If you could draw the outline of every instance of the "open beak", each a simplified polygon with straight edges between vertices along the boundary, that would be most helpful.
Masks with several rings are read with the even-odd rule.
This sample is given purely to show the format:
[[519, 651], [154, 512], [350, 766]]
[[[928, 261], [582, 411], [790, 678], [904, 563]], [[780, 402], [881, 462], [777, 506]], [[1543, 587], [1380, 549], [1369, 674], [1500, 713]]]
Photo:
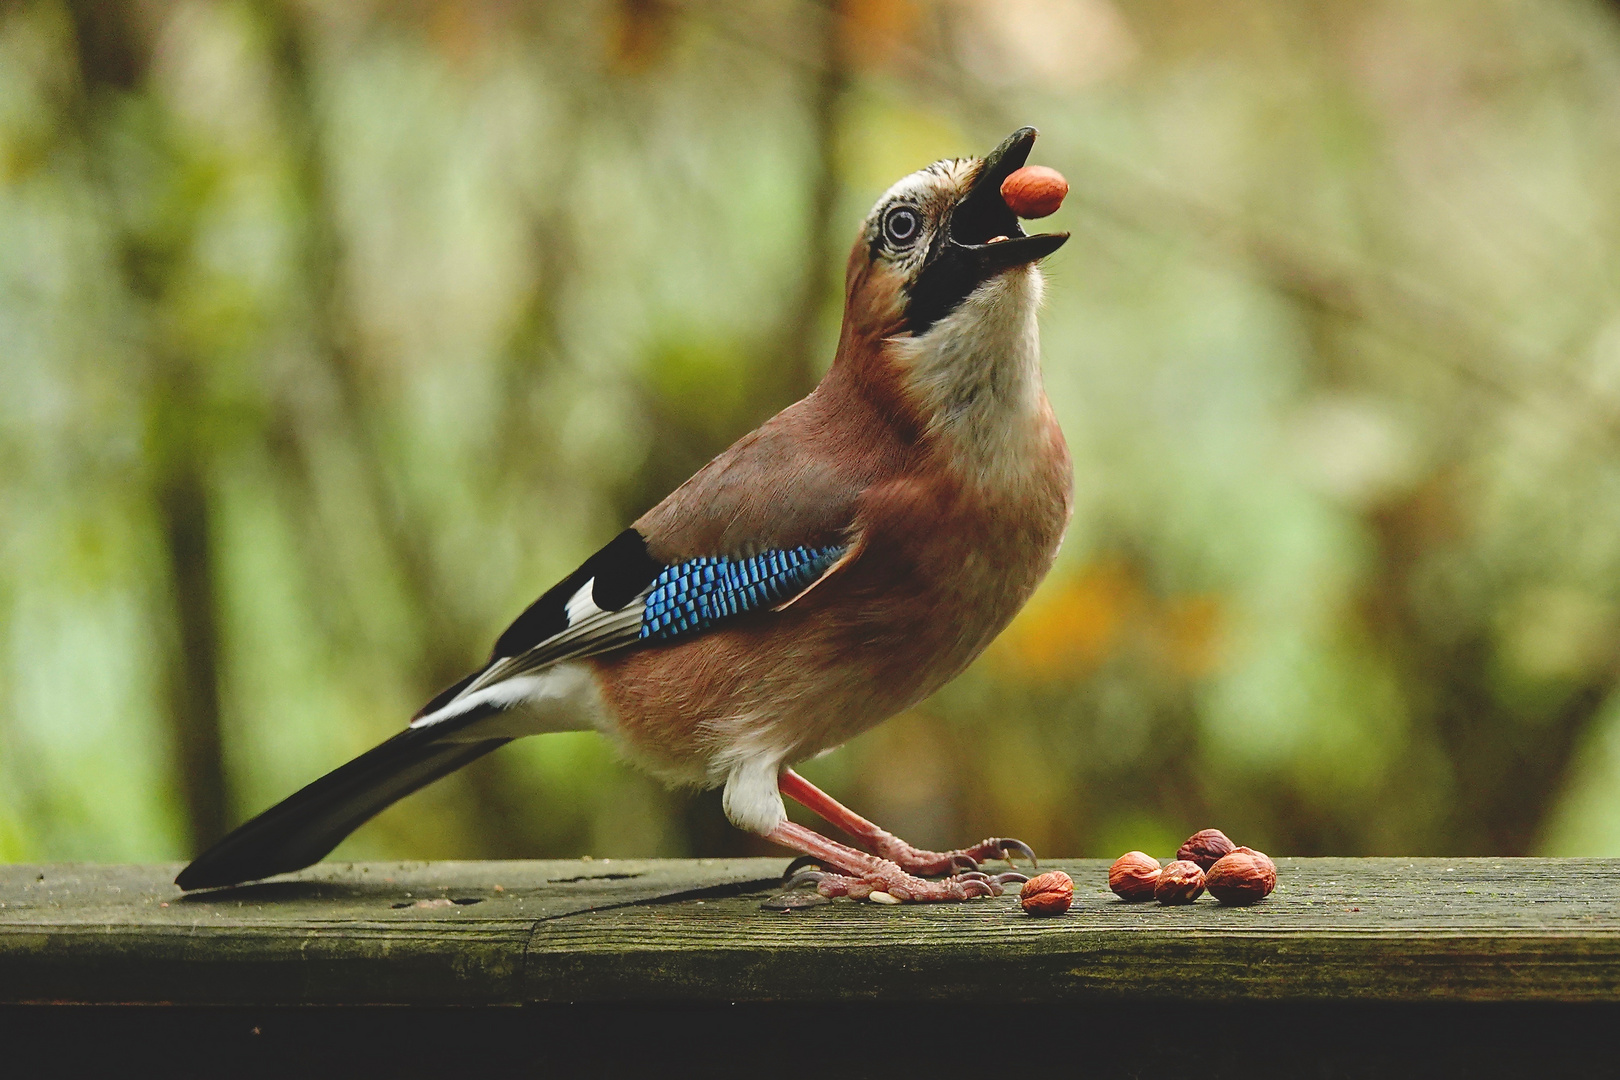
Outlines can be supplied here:
[[984, 281], [1009, 268], [1026, 265], [1056, 251], [1069, 237], [1068, 233], [1026, 235], [1000, 193], [1003, 180], [1026, 163], [1037, 134], [1033, 127], [1019, 128], [986, 157], [976, 178], [951, 212], [945, 235], [937, 242], [911, 290], [906, 328], [918, 335], [953, 309]]
[[948, 243], [971, 256], [985, 271], [985, 278], [1000, 270], [1034, 261], [1056, 251], [1069, 237], [1068, 233], [1025, 235], [1016, 216], [1001, 196], [1001, 185], [1009, 175], [1025, 165], [1038, 133], [1033, 127], [1023, 127], [1013, 133], [985, 158], [980, 172], [969, 190], [958, 203], [951, 216]]

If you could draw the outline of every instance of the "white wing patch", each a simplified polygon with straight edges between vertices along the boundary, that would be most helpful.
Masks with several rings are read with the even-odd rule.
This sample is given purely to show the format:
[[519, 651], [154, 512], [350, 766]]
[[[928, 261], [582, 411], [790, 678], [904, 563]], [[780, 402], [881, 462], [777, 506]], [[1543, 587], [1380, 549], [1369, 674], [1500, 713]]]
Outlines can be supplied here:
[[508, 707], [528, 695], [528, 689], [513, 685], [529, 682], [519, 677], [563, 660], [583, 658], [634, 643], [639, 637], [646, 595], [646, 590], [620, 611], [604, 611], [588, 598], [589, 582], [568, 601], [569, 627], [517, 656], [497, 659], [453, 699], [438, 710], [413, 720], [411, 727], [421, 727], [441, 722], [484, 704]]
[[584, 583], [565, 604], [565, 610], [570, 628], [577, 626], [585, 619], [594, 615], [604, 614], [604, 611], [595, 604], [592, 595], [596, 579], [593, 577]]

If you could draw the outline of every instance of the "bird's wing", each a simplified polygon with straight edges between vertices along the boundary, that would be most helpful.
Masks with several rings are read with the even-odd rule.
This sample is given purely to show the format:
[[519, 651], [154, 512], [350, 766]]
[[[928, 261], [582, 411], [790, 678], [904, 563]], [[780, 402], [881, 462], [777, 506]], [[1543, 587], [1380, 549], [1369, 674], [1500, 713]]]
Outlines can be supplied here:
[[846, 541], [855, 525], [862, 495], [873, 483], [894, 475], [902, 453], [884, 435], [851, 415], [857, 410], [822, 400], [820, 390], [736, 442], [634, 523], [656, 558], [665, 563], [696, 556], [824, 546]]
[[501, 636], [488, 665], [439, 695], [417, 714], [413, 727], [440, 723], [500, 695], [482, 692], [560, 662], [632, 646], [662, 643], [694, 635], [746, 613], [785, 607], [836, 569], [850, 547], [842, 542], [815, 547], [772, 548], [746, 555], [700, 556], [663, 565], [650, 557], [644, 537], [631, 527], [528, 608]]
[[775, 547], [750, 555], [707, 555], [661, 564], [646, 554], [646, 538], [630, 527], [527, 608], [501, 636], [487, 665], [431, 700], [417, 715], [412, 727], [446, 721], [493, 697], [480, 692], [553, 664], [639, 644], [663, 643], [699, 633], [748, 612], [784, 608], [836, 568], [849, 549], [846, 545]]
[[831, 449], [827, 440], [807, 436], [806, 426], [821, 423], [802, 401], [733, 445], [531, 605], [501, 635], [486, 666], [437, 696], [416, 715], [413, 726], [436, 724], [500, 696], [499, 684], [563, 661], [693, 635], [746, 613], [786, 606], [843, 564], [856, 548], [852, 540], [858, 503], [874, 469], [849, 465], [860, 456]]

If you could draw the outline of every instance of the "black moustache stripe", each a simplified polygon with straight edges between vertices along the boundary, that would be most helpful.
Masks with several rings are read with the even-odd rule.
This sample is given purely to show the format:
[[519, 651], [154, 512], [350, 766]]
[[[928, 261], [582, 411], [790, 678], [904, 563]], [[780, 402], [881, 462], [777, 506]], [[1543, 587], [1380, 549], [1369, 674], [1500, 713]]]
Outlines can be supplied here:
[[963, 249], [940, 241], [938, 250], [930, 252], [929, 260], [911, 288], [906, 327], [913, 336], [919, 336], [958, 307], [984, 279], [978, 261]]

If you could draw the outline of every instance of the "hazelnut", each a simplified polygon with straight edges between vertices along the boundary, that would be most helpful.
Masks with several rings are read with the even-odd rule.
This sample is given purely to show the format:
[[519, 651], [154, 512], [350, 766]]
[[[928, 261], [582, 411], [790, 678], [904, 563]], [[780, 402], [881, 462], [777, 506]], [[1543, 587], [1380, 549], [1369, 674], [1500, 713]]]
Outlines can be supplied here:
[[1220, 859], [1210, 868], [1206, 878], [1207, 890], [1222, 904], [1238, 906], [1255, 903], [1270, 893], [1275, 885], [1275, 867], [1266, 856], [1243, 849], [1238, 849]]
[[1268, 870], [1273, 888], [1274, 887], [1276, 870], [1274, 862], [1265, 853], [1246, 847], [1241, 846], [1234, 849], [1234, 853], [1239, 853], [1253, 856], [1260, 860]]
[[1058, 915], [1067, 911], [1072, 903], [1073, 883], [1069, 875], [1061, 871], [1049, 871], [1030, 879], [1023, 884], [1020, 895], [1020, 905], [1025, 912], [1034, 915]]
[[1141, 851], [1131, 851], [1117, 859], [1110, 868], [1108, 881], [1110, 889], [1123, 899], [1130, 902], [1151, 900], [1161, 873], [1160, 862]]
[[1193, 862], [1206, 871], [1219, 859], [1233, 851], [1235, 846], [1225, 834], [1217, 829], [1205, 829], [1194, 834], [1185, 841], [1178, 850], [1176, 858]]
[[1060, 208], [1068, 192], [1068, 183], [1061, 173], [1046, 166], [1025, 166], [1009, 174], [1002, 182], [1000, 192], [1007, 206], [1021, 218], [1030, 219], [1046, 217]]
[[1154, 890], [1154, 896], [1161, 904], [1172, 905], [1193, 903], [1203, 892], [1206, 885], [1203, 871], [1197, 864], [1186, 860], [1178, 860], [1164, 866]]

